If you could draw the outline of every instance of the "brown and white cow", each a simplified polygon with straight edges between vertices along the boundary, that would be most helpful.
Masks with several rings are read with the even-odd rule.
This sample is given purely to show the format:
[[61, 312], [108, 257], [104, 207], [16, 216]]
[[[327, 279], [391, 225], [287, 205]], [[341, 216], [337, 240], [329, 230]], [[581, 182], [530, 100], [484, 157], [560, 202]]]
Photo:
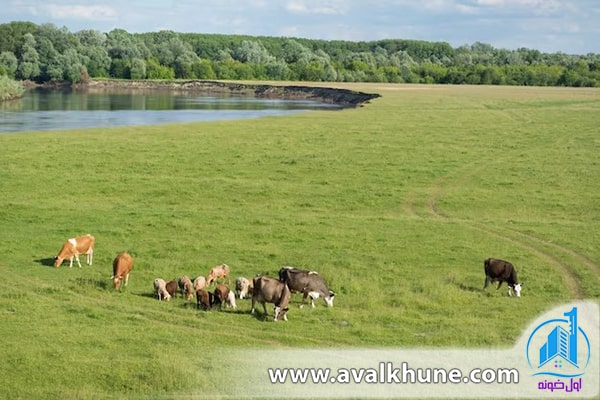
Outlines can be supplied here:
[[206, 278], [206, 285], [209, 286], [219, 278], [227, 278], [228, 281], [229, 279], [230, 267], [225, 264], [221, 264], [214, 267], [210, 270], [208, 275]]
[[186, 300], [192, 300], [193, 297], [195, 292], [192, 282], [188, 276], [184, 275], [179, 278], [178, 283], [179, 287], [181, 290]]
[[114, 290], [120, 290], [124, 280], [124, 286], [127, 286], [128, 280], [129, 275], [133, 268], [133, 260], [130, 254], [126, 252], [122, 252], [113, 260], [113, 276], [110, 278], [113, 280]]
[[493, 282], [499, 282], [496, 290], [499, 289], [503, 282], [506, 282], [508, 286], [508, 295], [512, 297], [512, 291], [514, 291], [516, 297], [520, 297], [521, 288], [522, 284], [519, 284], [516, 269], [510, 262], [498, 259], [489, 258], [484, 261], [485, 280], [484, 285], [485, 290], [489, 284]]
[[252, 297], [252, 305], [251, 314], [255, 314], [255, 303], [257, 302], [262, 303], [265, 315], [268, 315], [265, 303], [274, 303], [274, 322], [282, 319], [287, 321], [287, 314], [291, 293], [288, 287], [285, 283], [273, 278], [262, 276], [253, 278], [253, 283], [254, 289]]
[[298, 292], [303, 294], [301, 308], [304, 304], [306, 298], [310, 296], [312, 309], [315, 307], [314, 300], [322, 296], [328, 307], [332, 307], [335, 294], [334, 292], [328, 289], [322, 276], [315, 271], [310, 271], [287, 266], [280, 269], [279, 274], [280, 281], [285, 282], [292, 292]]
[[166, 283], [163, 279], [159, 278], [158, 278], [154, 280], [154, 291], [159, 301], [168, 301], [172, 298], [166, 289]]
[[240, 299], [244, 299], [245, 297], [252, 296], [253, 288], [253, 281], [246, 279], [248, 278], [242, 277], [238, 277], [236, 280], [235, 285], [235, 289]]
[[92, 266], [93, 255], [95, 240], [94, 236], [88, 234], [86, 235], [69, 239], [64, 243], [61, 249], [54, 259], [54, 267], [59, 267], [65, 259], [69, 259], [70, 262], [69, 267], [71, 268], [73, 264], [73, 259], [75, 258], [80, 268], [82, 267], [79, 258], [79, 254], [85, 254], [87, 257], [86, 261], [88, 265]]
[[222, 305], [224, 304], [229, 307], [233, 308], [235, 310], [237, 307], [235, 300], [235, 296], [234, 292], [230, 290], [227, 286], [223, 284], [219, 284], [215, 289], [214, 294], [214, 303], [219, 306], [219, 309], [222, 309]]

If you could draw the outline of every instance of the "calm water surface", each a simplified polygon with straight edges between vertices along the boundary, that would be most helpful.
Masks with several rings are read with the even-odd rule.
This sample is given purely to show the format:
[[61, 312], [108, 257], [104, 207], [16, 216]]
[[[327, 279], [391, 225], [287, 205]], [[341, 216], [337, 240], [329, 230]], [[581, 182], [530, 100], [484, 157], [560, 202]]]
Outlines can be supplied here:
[[21, 99], [8, 102], [0, 102], [0, 133], [73, 129], [130, 125], [151, 125], [168, 123], [238, 119], [291, 114], [313, 109], [338, 109], [338, 106], [314, 101], [307, 101], [262, 99], [251, 97], [230, 97], [204, 96], [196, 94], [174, 94], [163, 91], [145, 92], [110, 92], [94, 93], [70, 90], [29, 90]]

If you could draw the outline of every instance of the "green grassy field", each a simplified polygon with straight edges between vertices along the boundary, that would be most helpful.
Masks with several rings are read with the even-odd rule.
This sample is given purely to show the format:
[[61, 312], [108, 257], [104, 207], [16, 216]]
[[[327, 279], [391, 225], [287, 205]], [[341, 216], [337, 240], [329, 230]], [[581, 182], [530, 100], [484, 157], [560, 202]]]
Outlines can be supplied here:
[[[600, 298], [600, 90], [594, 89], [503, 87], [371, 85], [342, 85], [383, 96], [360, 108], [340, 111], [314, 111], [292, 116], [179, 125], [0, 135], [0, 331], [1, 335], [0, 398], [73, 398], [191, 396], [236, 383], [214, 367], [220, 356], [235, 348], [510, 347], [533, 318], [554, 305], [573, 299]], [[152, 297], [152, 280], [202, 275], [218, 263], [228, 263], [234, 276], [275, 275], [284, 264], [318, 270], [336, 293], [335, 307], [297, 308], [298, 294], [285, 322], [275, 323], [249, 315], [250, 301], [238, 300], [238, 310], [200, 312], [181, 298], [162, 304]], [[524, 284], [521, 299], [507, 298], [506, 289], [483, 291], [483, 260], [491, 256], [513, 261]], [[88, 232], [96, 236], [94, 266], [51, 268], [51, 261], [65, 239]], [[135, 256], [129, 286], [119, 294], [111, 290], [112, 259], [123, 249]]]

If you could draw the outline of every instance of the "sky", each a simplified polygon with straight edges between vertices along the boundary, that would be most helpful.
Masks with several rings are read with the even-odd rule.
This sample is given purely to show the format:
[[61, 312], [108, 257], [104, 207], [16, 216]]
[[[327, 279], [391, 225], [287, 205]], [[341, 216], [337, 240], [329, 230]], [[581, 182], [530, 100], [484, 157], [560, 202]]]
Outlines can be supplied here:
[[94, 29], [107, 33], [116, 28], [123, 29], [131, 33], [154, 32], [162, 30], [191, 33], [239, 34], [255, 36], [269, 36], [332, 40], [369, 41], [384, 39], [404, 39], [446, 42], [455, 47], [481, 42], [500, 48], [512, 50], [520, 48], [536, 49], [548, 53], [560, 52], [574, 54], [600, 53], [600, 0], [337, 0], [88, 0], [0, 0], [0, 23], [15, 21], [30, 21], [37, 24], [50, 23], [74, 32], [84, 29]]

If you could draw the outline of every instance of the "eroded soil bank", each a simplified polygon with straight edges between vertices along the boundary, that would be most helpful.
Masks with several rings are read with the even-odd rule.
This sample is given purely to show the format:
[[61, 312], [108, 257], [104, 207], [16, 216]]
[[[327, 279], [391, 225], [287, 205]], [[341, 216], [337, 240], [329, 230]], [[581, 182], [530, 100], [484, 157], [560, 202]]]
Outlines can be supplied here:
[[153, 81], [131, 80], [93, 80], [83, 85], [79, 84], [77, 88], [100, 89], [113, 89], [118, 88], [136, 90], [161, 90], [193, 92], [207, 94], [226, 94], [288, 100], [318, 100], [326, 103], [335, 104], [345, 108], [356, 107], [374, 98], [380, 97], [380, 94], [372, 94], [336, 88], [301, 86], [282, 86], [246, 84], [199, 80], [183, 81]]

